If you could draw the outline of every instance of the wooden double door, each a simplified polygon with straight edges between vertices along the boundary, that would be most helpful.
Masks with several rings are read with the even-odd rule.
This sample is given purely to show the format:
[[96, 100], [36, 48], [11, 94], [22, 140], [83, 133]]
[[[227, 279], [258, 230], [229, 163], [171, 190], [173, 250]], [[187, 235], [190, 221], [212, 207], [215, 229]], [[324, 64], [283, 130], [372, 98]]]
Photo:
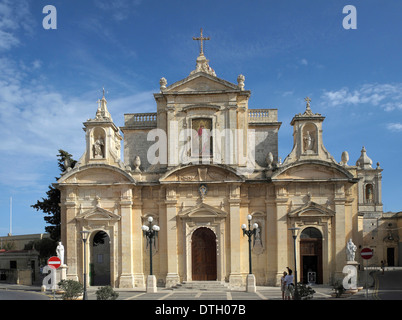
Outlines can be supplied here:
[[322, 239], [302, 239], [300, 242], [301, 270], [301, 282], [306, 283], [310, 282], [309, 276], [313, 278], [316, 284], [323, 284], [322, 263]]
[[300, 236], [300, 258], [301, 270], [300, 279], [302, 283], [314, 282], [317, 284], [323, 284], [323, 270], [322, 266], [323, 262], [322, 247], [322, 236], [321, 232], [317, 229], [313, 227], [309, 227], [304, 229]]
[[194, 281], [217, 280], [217, 259], [216, 240], [216, 236], [214, 232], [208, 228], [202, 227], [194, 231], [192, 238], [192, 280]]

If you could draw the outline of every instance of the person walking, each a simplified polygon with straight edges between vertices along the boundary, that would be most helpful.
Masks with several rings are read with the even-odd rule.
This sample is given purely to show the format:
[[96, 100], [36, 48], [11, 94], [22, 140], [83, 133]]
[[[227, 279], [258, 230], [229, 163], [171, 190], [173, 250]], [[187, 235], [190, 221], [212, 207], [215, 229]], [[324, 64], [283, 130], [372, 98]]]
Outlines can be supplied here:
[[287, 272], [283, 272], [283, 276], [281, 278], [281, 288], [282, 296], [282, 300], [285, 300], [285, 278], [287, 274]]
[[294, 297], [294, 278], [292, 274], [292, 270], [291, 269], [287, 267], [288, 271], [288, 273], [285, 277], [284, 279], [285, 285], [285, 300], [292, 300]]

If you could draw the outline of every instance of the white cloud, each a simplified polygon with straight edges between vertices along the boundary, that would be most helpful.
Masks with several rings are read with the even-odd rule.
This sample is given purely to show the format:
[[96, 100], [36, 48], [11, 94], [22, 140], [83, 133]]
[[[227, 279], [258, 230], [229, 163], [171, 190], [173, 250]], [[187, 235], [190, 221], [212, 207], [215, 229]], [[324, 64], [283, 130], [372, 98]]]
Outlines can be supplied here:
[[381, 106], [386, 111], [391, 111], [395, 109], [402, 109], [402, 83], [397, 83], [395, 84], [366, 84], [355, 90], [351, 90], [346, 87], [333, 91], [324, 91], [322, 98], [326, 104], [331, 106], [346, 105], [370, 104], [374, 106]]
[[401, 131], [402, 133], [402, 123], [390, 123], [387, 125], [387, 129], [391, 130], [392, 131], [400, 132]]
[[[77, 161], [85, 151], [85, 134], [82, 129], [83, 123], [88, 119], [94, 117], [97, 109], [96, 100], [100, 98], [100, 93], [87, 92], [79, 96], [72, 94], [68, 96], [53, 88], [51, 83], [41, 82], [41, 70], [43, 62], [37, 58], [26, 60], [9, 55], [9, 57], [0, 57], [0, 135], [2, 139], [0, 146], [0, 178], [1, 184], [11, 188], [43, 188], [44, 181], [49, 182], [49, 167], [56, 163], [56, 156], [59, 149], [63, 149], [72, 154]], [[29, 11], [29, 3], [25, 0], [21, 0], [17, 3], [13, 0], [1, 0], [0, 5], [0, 51], [11, 50], [23, 41], [23, 36], [32, 32], [31, 15]], [[124, 118], [123, 112], [141, 112], [155, 107], [152, 92], [141, 92], [125, 97], [116, 98], [111, 101], [110, 111], [116, 125], [123, 124]], [[114, 9], [123, 8], [128, 2], [116, 2]]]
[[142, 0], [118, 0], [110, 1], [96, 0], [94, 3], [97, 7], [101, 9], [110, 13], [114, 20], [119, 21], [125, 20], [129, 17], [131, 12], [133, 11], [135, 7], [141, 4]]
[[300, 63], [303, 65], [307, 66], [308, 65], [308, 61], [307, 60], [303, 58], [304, 59], [301, 59]]
[[32, 34], [33, 30], [32, 26], [35, 25], [35, 21], [32, 16], [29, 10], [29, 2], [25, 0], [21, 0], [17, 1], [13, 0], [3, 0], [0, 4], [0, 51], [5, 51], [9, 50], [14, 47], [19, 46], [21, 42], [16, 34], [19, 32], [26, 34]]

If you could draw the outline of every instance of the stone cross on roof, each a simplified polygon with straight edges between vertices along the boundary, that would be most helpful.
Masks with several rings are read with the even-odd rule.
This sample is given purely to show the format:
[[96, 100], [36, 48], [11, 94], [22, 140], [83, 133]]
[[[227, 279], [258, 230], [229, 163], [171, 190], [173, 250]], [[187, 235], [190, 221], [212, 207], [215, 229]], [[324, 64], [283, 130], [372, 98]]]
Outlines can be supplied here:
[[201, 27], [200, 33], [200, 37], [193, 37], [193, 41], [194, 40], [200, 41], [200, 55], [203, 55], [204, 54], [203, 49], [203, 41], [208, 40], [210, 40], [210, 37], [203, 37], [203, 30]]

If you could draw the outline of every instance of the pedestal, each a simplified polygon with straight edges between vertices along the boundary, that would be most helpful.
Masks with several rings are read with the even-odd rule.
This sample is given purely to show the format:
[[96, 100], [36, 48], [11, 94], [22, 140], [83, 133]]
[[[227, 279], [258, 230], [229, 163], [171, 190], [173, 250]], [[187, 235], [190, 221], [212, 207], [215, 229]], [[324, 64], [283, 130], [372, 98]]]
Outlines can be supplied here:
[[134, 278], [132, 274], [123, 274], [120, 276], [119, 283], [119, 288], [133, 288], [134, 286]]
[[229, 285], [232, 290], [237, 290], [242, 288], [243, 287], [244, 287], [243, 277], [239, 274], [230, 274], [229, 277]]
[[56, 271], [56, 279], [57, 283], [56, 283], [57, 285], [60, 281], [68, 279], [67, 278], [67, 272], [68, 266], [64, 264], [63, 263]]
[[147, 285], [146, 292], [149, 293], [153, 293], [157, 292], [157, 281], [155, 276], [153, 275], [148, 275], [147, 280]]
[[[59, 289], [58, 284], [63, 280], [67, 280], [67, 272], [68, 266], [64, 264], [59, 267], [59, 268], [55, 269], [53, 268], [51, 273], [45, 277], [43, 280], [42, 286], [41, 287], [41, 291], [44, 292], [47, 290], [57, 290]], [[51, 283], [48, 283], [49, 279], [49, 275], [50, 275], [50, 277]]]
[[356, 275], [355, 273], [356, 279], [356, 287], [351, 287], [351, 288], [347, 290], [349, 293], [354, 293], [358, 291], [358, 287], [359, 279], [358, 277], [359, 273], [358, 269], [359, 263], [355, 261], [347, 261], [347, 266], [350, 266], [355, 267], [356, 271]]
[[169, 272], [166, 277], [166, 281], [165, 286], [166, 288], [170, 288], [180, 283], [180, 276], [179, 278], [178, 274], [173, 273], [169, 274]]
[[246, 284], [246, 292], [256, 292], [256, 283], [255, 276], [253, 274], [249, 274], [247, 275]]

